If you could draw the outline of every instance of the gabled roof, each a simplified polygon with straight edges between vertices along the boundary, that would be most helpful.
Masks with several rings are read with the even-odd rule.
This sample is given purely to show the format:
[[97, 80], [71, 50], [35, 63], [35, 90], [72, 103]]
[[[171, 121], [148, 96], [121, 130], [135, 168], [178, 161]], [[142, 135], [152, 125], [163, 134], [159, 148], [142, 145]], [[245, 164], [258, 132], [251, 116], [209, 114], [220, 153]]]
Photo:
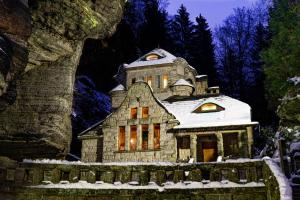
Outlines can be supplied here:
[[125, 87], [121, 84], [120, 84], [114, 88], [110, 91], [110, 93], [113, 92], [120, 91], [124, 91], [125, 89]]
[[[173, 63], [176, 58], [177, 57], [168, 52], [162, 49], [157, 48], [146, 54], [130, 64], [124, 65], [124, 68], [132, 68], [146, 66], [154, 65], [165, 64]], [[146, 60], [147, 56], [152, 55], [154, 55], [153, 54], [158, 56], [158, 59], [152, 60]]]
[[[258, 123], [256, 122], [251, 122], [251, 109], [249, 105], [236, 99], [223, 95], [216, 97], [202, 98], [194, 100], [186, 100], [171, 102], [163, 101], [162, 103], [170, 113], [172, 113], [180, 123], [180, 124], [174, 127], [174, 129], [204, 128], [211, 127], [229, 126], [242, 125], [253, 125]], [[192, 112], [200, 106], [208, 103], [213, 103], [221, 106], [225, 110], [215, 112], [199, 113]]]
[[184, 79], [180, 79], [174, 83], [173, 86], [189, 86], [194, 88], [194, 86], [190, 83]]

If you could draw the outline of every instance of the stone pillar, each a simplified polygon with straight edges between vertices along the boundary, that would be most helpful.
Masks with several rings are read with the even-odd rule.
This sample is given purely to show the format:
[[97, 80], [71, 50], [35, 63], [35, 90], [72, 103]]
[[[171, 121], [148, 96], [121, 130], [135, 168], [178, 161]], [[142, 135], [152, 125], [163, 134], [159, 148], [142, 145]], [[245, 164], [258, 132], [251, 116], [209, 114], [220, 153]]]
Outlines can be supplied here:
[[125, 151], [129, 151], [130, 149], [130, 126], [126, 126], [125, 129]]
[[141, 125], [137, 125], [137, 150], [141, 150], [142, 148], [142, 129]]
[[153, 124], [149, 124], [149, 128], [148, 141], [148, 149], [154, 149], [153, 139], [154, 133]]
[[195, 159], [197, 158], [197, 135], [194, 134], [190, 136], [190, 145], [191, 157]]
[[249, 158], [250, 158], [252, 157], [251, 152], [252, 154], [253, 139], [253, 127], [249, 126], [245, 129], [247, 129], [247, 135], [248, 141], [247, 139], [248, 146], [248, 150]]
[[221, 132], [217, 132], [216, 134], [217, 140], [218, 154], [218, 156], [220, 156], [224, 157], [224, 152], [223, 141], [223, 137]]

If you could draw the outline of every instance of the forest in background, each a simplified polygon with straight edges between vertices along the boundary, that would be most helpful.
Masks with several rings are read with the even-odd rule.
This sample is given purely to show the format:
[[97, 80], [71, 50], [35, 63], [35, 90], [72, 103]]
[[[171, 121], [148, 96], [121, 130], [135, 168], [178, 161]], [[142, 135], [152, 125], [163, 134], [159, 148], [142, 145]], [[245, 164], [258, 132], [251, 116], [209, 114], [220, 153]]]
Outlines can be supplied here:
[[[227, 17], [221, 25], [212, 30], [205, 18], [201, 14], [195, 19], [191, 19], [187, 9], [182, 5], [174, 16], [169, 15], [166, 9], [168, 5], [167, 0], [133, 0], [128, 2], [124, 16], [115, 33], [112, 37], [106, 40], [100, 40], [88, 39], [85, 44], [76, 77], [74, 96], [74, 102], [72, 118], [73, 124], [73, 138], [82, 131], [105, 117], [110, 111], [110, 103], [107, 94], [117, 83], [113, 78], [121, 64], [133, 62], [139, 57], [155, 48], [162, 48], [177, 56], [185, 58], [200, 74], [207, 74], [210, 86], [219, 85], [223, 94], [236, 98], [248, 103], [252, 107], [253, 121], [259, 121], [265, 133], [260, 135], [258, 139], [257, 147], [261, 149], [270, 135], [276, 131], [279, 122], [276, 113], [277, 108], [292, 84], [286, 80], [300, 74], [299, 60], [300, 52], [299, 3], [288, 0], [261, 0], [250, 8], [236, 8], [231, 15]], [[80, 145], [77, 141], [73, 141], [74, 153], [78, 155], [76, 146]]]

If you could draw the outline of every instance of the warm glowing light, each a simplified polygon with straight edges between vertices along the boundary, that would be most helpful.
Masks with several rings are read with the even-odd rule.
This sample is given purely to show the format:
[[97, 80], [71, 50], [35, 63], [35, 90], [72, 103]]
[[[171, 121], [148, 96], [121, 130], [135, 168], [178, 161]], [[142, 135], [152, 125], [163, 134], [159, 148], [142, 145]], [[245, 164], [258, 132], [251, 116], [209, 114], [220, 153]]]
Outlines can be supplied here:
[[152, 76], [148, 76], [146, 79], [148, 80], [146, 80], [149, 86], [152, 87]]
[[165, 75], [163, 77], [163, 88], [166, 88], [168, 85], [168, 77], [169, 76]]
[[216, 104], [208, 103], [209, 104], [205, 104], [201, 106], [201, 111], [212, 111], [217, 110], [217, 105]]
[[146, 58], [147, 61], [154, 60], [160, 59], [159, 58], [159, 56], [155, 54], [150, 54], [152, 55], [148, 55]]

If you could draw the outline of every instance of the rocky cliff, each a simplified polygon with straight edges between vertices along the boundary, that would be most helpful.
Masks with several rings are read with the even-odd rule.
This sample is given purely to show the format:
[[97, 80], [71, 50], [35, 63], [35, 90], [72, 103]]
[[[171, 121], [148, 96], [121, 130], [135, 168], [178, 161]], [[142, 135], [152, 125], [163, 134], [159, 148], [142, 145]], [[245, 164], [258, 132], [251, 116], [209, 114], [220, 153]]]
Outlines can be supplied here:
[[73, 89], [75, 74], [85, 39], [90, 38], [106, 38], [112, 34], [122, 15], [125, 0], [53, 0], [49, 1], [43, 0], [5, 0], [0, 2], [0, 154], [16, 159], [45, 157], [50, 158], [63, 158], [69, 150], [71, 138], [71, 122], [70, 118], [72, 106]]

